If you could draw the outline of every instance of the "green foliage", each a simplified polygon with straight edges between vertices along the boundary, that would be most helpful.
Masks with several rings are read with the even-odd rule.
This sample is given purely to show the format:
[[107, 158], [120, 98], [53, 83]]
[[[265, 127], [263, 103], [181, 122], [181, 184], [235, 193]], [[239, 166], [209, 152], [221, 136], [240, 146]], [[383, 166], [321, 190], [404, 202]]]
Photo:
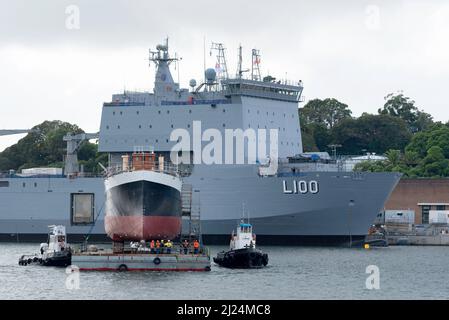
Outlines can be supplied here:
[[403, 120], [387, 115], [373, 115], [365, 114], [356, 119], [347, 119], [343, 120], [334, 127], [331, 133], [332, 137], [334, 143], [342, 145], [340, 152], [344, 154], [359, 154], [364, 151], [374, 152], [383, 154], [390, 149], [403, 150], [411, 138], [411, 134], [408, 130], [406, 125]]
[[399, 118], [405, 121], [410, 131], [414, 133], [428, 129], [433, 123], [432, 117], [431, 115], [419, 110], [415, 105], [415, 101], [411, 100], [410, 98], [405, 96], [401, 93], [395, 94], [391, 93], [385, 97], [386, 103], [385, 101], [384, 107], [378, 110], [378, 113], [382, 115], [388, 115]]
[[[46, 121], [41, 124], [34, 127], [31, 132], [16, 144], [6, 149], [0, 153], [0, 171], [5, 171], [12, 169], [19, 171], [26, 168], [39, 167], [63, 167], [64, 163], [63, 160], [66, 153], [66, 142], [63, 141], [63, 137], [68, 133], [78, 134], [84, 131], [77, 126], [69, 123], [58, 121]], [[93, 171], [98, 172], [97, 164], [100, 160], [106, 165], [108, 156], [104, 162], [104, 155], [99, 155], [97, 151], [97, 145], [87, 142], [79, 149], [78, 156], [81, 164], [85, 164], [85, 171]]]
[[347, 104], [342, 103], [335, 99], [328, 98], [323, 100], [318, 99], [310, 100], [304, 107], [301, 111], [301, 120], [304, 125], [313, 124], [319, 124], [331, 129], [336, 124], [343, 119], [350, 118], [352, 113]]
[[342, 103], [335, 99], [328, 98], [324, 100], [316, 99], [309, 101], [299, 113], [300, 117], [303, 142], [303, 147], [305, 151], [313, 151], [326, 150], [328, 145], [332, 142], [332, 139], [330, 130], [338, 123], [344, 119], [351, 118], [352, 113], [349, 109], [347, 105]]
[[392, 172], [401, 172], [407, 177], [428, 177], [432, 178], [449, 177], [449, 144], [447, 140], [449, 137], [449, 129], [446, 125], [436, 124], [431, 130], [415, 134], [412, 140], [403, 153], [396, 150], [391, 150], [386, 153], [388, 160], [375, 162], [371, 161], [367, 161], [356, 165], [355, 171]]

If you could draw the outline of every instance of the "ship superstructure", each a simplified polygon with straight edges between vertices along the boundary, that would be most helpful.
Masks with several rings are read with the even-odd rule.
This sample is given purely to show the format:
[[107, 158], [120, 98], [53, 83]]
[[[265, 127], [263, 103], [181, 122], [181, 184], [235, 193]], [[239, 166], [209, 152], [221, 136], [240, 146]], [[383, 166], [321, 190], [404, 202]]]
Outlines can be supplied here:
[[[271, 76], [261, 77], [259, 50], [252, 50], [252, 69], [243, 70], [241, 48], [239, 52], [239, 65], [235, 77], [229, 77], [223, 44], [212, 45], [218, 51], [216, 68], [206, 70], [204, 81], [190, 80], [190, 89], [184, 89], [174, 82], [169, 65], [177, 59], [170, 57], [168, 41], [150, 52], [150, 60], [156, 66], [154, 92], [125, 92], [112, 95], [112, 101], [103, 104], [99, 138], [99, 151], [109, 153], [109, 167], [121, 166], [124, 158], [139, 152], [144, 153], [153, 152], [163, 157], [173, 165], [175, 160], [184, 184], [189, 185], [201, 215], [201, 231], [206, 242], [220, 241], [227, 242], [229, 232], [240, 218], [240, 209], [243, 203], [251, 211], [252, 223], [257, 229], [259, 243], [269, 239], [271, 243], [340, 243], [355, 239], [362, 239], [401, 176], [394, 173], [365, 173], [345, 172], [341, 163], [305, 154], [302, 147], [298, 105], [302, 99], [303, 81], [278, 80]], [[68, 233], [81, 234], [90, 231], [95, 234], [104, 234], [103, 222], [92, 225], [96, 219], [102, 220], [101, 210], [104, 204], [103, 178], [67, 177], [16, 177], [4, 177], [0, 183], [8, 184], [8, 188], [0, 188], [0, 198], [7, 208], [0, 209], [0, 234], [18, 235], [39, 233], [41, 224], [47, 226], [48, 222], [69, 225]], [[50, 202], [56, 204], [52, 210], [43, 204]], [[72, 217], [79, 217], [78, 221], [84, 221], [85, 225], [75, 222]], [[22, 196], [22, 203], [15, 202]], [[31, 208], [26, 202], [35, 204]], [[181, 151], [175, 148], [182, 145]]]

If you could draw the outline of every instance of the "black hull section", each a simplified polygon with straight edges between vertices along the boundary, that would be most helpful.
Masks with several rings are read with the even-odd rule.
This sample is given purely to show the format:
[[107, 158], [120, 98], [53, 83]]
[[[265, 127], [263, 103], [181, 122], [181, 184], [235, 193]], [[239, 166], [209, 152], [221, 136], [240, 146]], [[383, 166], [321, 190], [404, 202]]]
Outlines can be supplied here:
[[168, 217], [181, 216], [181, 192], [174, 188], [166, 185], [143, 180], [128, 183], [117, 186], [107, 191], [106, 211], [107, 215], [116, 216], [121, 216], [138, 215], [147, 216]]
[[268, 263], [268, 255], [263, 253], [259, 250], [251, 248], [244, 249], [234, 250], [218, 253], [217, 257], [214, 258], [214, 262], [223, 267], [230, 268], [239, 268], [243, 269], [260, 268], [265, 267]]
[[71, 251], [66, 251], [60, 252], [53, 254], [45, 256], [37, 256], [39, 255], [31, 256], [22, 256], [19, 260], [19, 265], [26, 266], [26, 265], [37, 264], [45, 266], [66, 267], [71, 265], [71, 259], [72, 255]]
[[71, 255], [72, 257], [71, 251], [66, 250], [66, 251], [59, 252], [52, 255], [48, 255], [45, 259], [42, 260], [42, 264], [45, 266], [68, 267], [67, 266], [71, 265]]

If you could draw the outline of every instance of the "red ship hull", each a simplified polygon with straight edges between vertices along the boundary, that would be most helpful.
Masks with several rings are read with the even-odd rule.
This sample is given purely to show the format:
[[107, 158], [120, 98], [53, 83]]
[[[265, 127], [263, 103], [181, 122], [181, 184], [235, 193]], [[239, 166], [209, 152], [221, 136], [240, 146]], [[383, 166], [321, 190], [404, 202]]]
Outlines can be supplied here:
[[121, 241], [126, 240], [137, 241], [155, 239], [153, 240], [162, 239], [173, 239], [179, 235], [181, 231], [181, 220], [179, 217], [163, 216], [105, 216], [105, 230], [109, 237], [114, 241]]

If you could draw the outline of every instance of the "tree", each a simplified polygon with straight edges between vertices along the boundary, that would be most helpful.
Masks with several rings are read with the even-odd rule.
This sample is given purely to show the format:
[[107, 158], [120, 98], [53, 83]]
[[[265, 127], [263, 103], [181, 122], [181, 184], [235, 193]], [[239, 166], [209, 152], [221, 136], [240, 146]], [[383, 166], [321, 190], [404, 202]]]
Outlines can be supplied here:
[[337, 100], [333, 98], [328, 98], [324, 100], [318, 99], [310, 100], [304, 107], [300, 112], [302, 124], [306, 125], [311, 124], [316, 124], [323, 125], [328, 128], [331, 129], [340, 121], [347, 118], [350, 118], [352, 113], [346, 104], [342, 103]]
[[424, 158], [427, 154], [429, 149], [433, 146], [439, 146], [442, 150], [445, 157], [449, 159], [449, 127], [445, 125], [441, 124], [436, 124], [429, 129], [429, 130], [417, 133], [414, 135], [410, 143], [406, 148], [406, 151], [416, 153], [420, 158]]
[[342, 144], [341, 152], [344, 154], [359, 154], [361, 150], [365, 150], [382, 154], [390, 149], [403, 150], [410, 140], [411, 136], [404, 121], [398, 118], [393, 117], [389, 115], [371, 115], [365, 114], [357, 119], [347, 119], [343, 120], [333, 128], [332, 133], [333, 143]]
[[[84, 131], [77, 126], [69, 123], [58, 121], [45, 121], [42, 124], [35, 126], [31, 132], [16, 144], [6, 149], [0, 153], [0, 171], [5, 171], [10, 169], [19, 170], [27, 168], [43, 166], [48, 167], [63, 167], [63, 160], [66, 153], [66, 142], [63, 141], [63, 136], [69, 133], [78, 134]], [[97, 145], [85, 142], [78, 153], [81, 164], [85, 164], [86, 170], [89, 169], [93, 170], [97, 166], [98, 160], [105, 161], [102, 163], [108, 163], [104, 160], [104, 156], [98, 154], [97, 149]]]
[[385, 98], [386, 101], [383, 108], [378, 109], [378, 114], [388, 115], [399, 118], [405, 121], [410, 131], [414, 133], [428, 129], [433, 123], [432, 117], [431, 115], [419, 110], [415, 105], [415, 101], [410, 99], [409, 97], [404, 96], [402, 92], [396, 94], [392, 93], [387, 95]]
[[433, 146], [427, 151], [427, 156], [423, 159], [421, 165], [420, 163], [422, 174], [427, 177], [443, 177], [448, 175], [449, 160], [445, 159], [442, 148], [438, 146]]

